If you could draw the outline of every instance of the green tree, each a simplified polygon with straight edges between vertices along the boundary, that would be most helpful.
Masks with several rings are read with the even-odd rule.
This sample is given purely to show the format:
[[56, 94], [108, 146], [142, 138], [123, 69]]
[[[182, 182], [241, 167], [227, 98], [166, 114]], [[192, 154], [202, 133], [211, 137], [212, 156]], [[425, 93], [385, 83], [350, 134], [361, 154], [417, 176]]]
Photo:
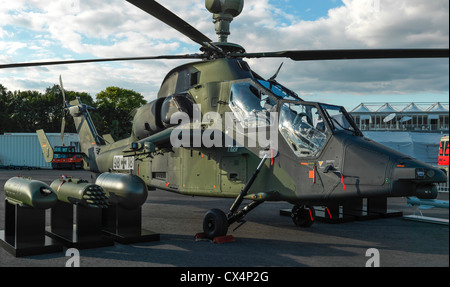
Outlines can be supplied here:
[[99, 114], [104, 121], [97, 126], [97, 130], [102, 134], [110, 133], [114, 139], [120, 139], [128, 137], [130, 134], [132, 126], [132, 118], [130, 114], [134, 109], [146, 104], [146, 102], [141, 94], [134, 91], [117, 87], [110, 87], [96, 95], [97, 100], [96, 102]]
[[[38, 129], [43, 129], [47, 132], [60, 132], [61, 128], [62, 118], [64, 115], [64, 105], [62, 93], [58, 85], [47, 88], [44, 94], [37, 91], [18, 91], [10, 92], [2, 85], [0, 85], [0, 132], [24, 132], [33, 133]], [[116, 139], [128, 137], [131, 131], [132, 123], [131, 112], [146, 103], [142, 95], [134, 91], [116, 87], [109, 87], [97, 94], [97, 99], [95, 102], [89, 94], [65, 90], [66, 100], [69, 103], [79, 97], [83, 103], [96, 109], [91, 115], [97, 129], [100, 134], [105, 134], [109, 133]], [[65, 132], [76, 132], [72, 116], [66, 115], [66, 119]]]
[[[50, 131], [54, 131], [51, 126], [49, 126], [54, 117], [55, 104], [52, 98], [49, 98], [47, 94], [43, 94], [37, 91], [21, 91], [7, 92], [6, 87], [0, 86], [0, 94], [1, 124], [0, 132], [35, 132], [36, 129], [43, 128]], [[61, 110], [61, 104], [57, 107]]]
[[6, 132], [8, 132], [10, 127], [11, 127], [11, 122], [9, 114], [10, 114], [11, 104], [11, 92], [8, 92], [7, 88], [0, 84], [0, 134]]
[[42, 94], [37, 91], [29, 91], [14, 91], [11, 96], [10, 108], [9, 112], [10, 122], [10, 129], [14, 129], [13, 132], [34, 132], [36, 128], [44, 124], [46, 115], [45, 110], [46, 106], [42, 105]]

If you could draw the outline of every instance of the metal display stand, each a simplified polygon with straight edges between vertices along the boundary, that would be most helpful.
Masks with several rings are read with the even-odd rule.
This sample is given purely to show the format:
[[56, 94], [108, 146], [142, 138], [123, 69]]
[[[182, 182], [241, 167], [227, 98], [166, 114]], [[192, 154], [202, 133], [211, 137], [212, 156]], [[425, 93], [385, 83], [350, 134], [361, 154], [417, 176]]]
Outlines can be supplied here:
[[12, 204], [5, 200], [5, 230], [0, 232], [0, 246], [15, 257], [20, 257], [38, 255], [63, 251], [63, 246], [45, 234], [45, 210], [41, 209], [37, 209], [30, 207], [24, 207]]
[[[355, 221], [372, 220], [382, 218], [402, 217], [403, 212], [390, 210], [387, 207], [387, 198], [368, 198], [365, 205], [362, 197], [361, 199], [354, 199], [324, 207], [314, 207], [316, 211], [315, 220], [325, 223], [336, 224]], [[291, 210], [287, 209], [280, 210], [280, 215], [287, 216], [291, 216]]]
[[[449, 219], [441, 218], [434, 217], [424, 216], [421, 210], [421, 206], [420, 205], [416, 205], [415, 207], [414, 205], [414, 211], [412, 215], [405, 215], [404, 214], [403, 219], [407, 220], [423, 222], [428, 223], [444, 225], [449, 225]], [[441, 207], [435, 206], [433, 207], [440, 208], [447, 208], [445, 207]], [[423, 204], [426, 205], [426, 203]], [[429, 208], [424, 208], [427, 209]]]
[[49, 236], [60, 241], [65, 245], [70, 248], [84, 249], [110, 246], [114, 246], [114, 241], [102, 234], [102, 209], [96, 208], [85, 207], [81, 205], [74, 205], [59, 201], [56, 206], [51, 209], [51, 224], [46, 233]]
[[356, 221], [355, 217], [350, 215], [344, 214], [343, 209], [343, 207], [337, 204], [336, 205], [332, 205], [325, 207], [315, 207], [316, 211], [316, 220], [323, 223], [333, 224], [337, 224]]
[[[367, 198], [365, 205], [364, 203], [364, 198], [348, 200], [343, 203], [327, 207], [329, 211], [322, 217], [318, 217], [319, 221], [330, 223], [340, 223], [352, 221], [357, 221], [372, 220], [382, 218], [400, 217], [404, 214], [400, 211], [395, 211], [387, 209], [387, 198]], [[330, 219], [330, 212], [332, 216]]]
[[135, 209], [129, 210], [122, 207], [118, 204], [109, 205], [109, 208], [103, 210], [103, 232], [112, 238], [117, 242], [124, 244], [159, 241], [160, 239], [160, 234], [155, 233], [142, 228], [142, 208], [140, 207]]
[[415, 214], [411, 215], [407, 215], [403, 216], [403, 219], [407, 220], [423, 222], [428, 223], [443, 225], [449, 225], [449, 219], [444, 219], [440, 218], [423, 216], [422, 214]]
[[370, 212], [378, 214], [383, 218], [387, 218], [400, 217], [403, 215], [403, 212], [401, 211], [392, 210], [388, 209], [387, 204], [387, 198], [371, 198], [367, 199], [367, 207], [369, 211]]
[[364, 202], [363, 198], [359, 198], [361, 199], [354, 199], [345, 201], [342, 206], [343, 206], [343, 214], [347, 216], [351, 216], [355, 217], [355, 220], [360, 221], [378, 219], [382, 216], [378, 213], [373, 212], [369, 207], [369, 204], [365, 205], [364, 206]]

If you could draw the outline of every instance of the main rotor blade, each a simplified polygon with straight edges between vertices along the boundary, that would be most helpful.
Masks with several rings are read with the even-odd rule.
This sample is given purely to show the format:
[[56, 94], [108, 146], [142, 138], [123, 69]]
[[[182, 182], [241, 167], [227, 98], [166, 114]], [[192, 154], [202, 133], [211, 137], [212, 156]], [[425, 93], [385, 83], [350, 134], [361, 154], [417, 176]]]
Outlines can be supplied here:
[[127, 0], [127, 1], [141, 9], [156, 18], [190, 38], [190, 39], [204, 47], [209, 48], [205, 43], [209, 43], [213, 42], [209, 38], [192, 26], [180, 18], [172, 12], [160, 4], [153, 0]]
[[233, 57], [256, 58], [289, 58], [295, 61], [329, 60], [340, 60], [363, 59], [385, 59], [418, 58], [449, 58], [449, 49], [368, 49], [364, 50], [358, 49], [353, 50], [298, 50], [261, 53], [232, 54]]
[[141, 57], [119, 58], [108, 58], [98, 59], [76, 60], [57, 61], [41, 62], [18, 63], [8, 64], [0, 64], [0, 69], [11, 68], [29, 67], [44, 66], [58, 65], [75, 64], [85, 63], [104, 62], [127, 61], [149, 60], [170, 59], [200, 59], [204, 57], [200, 54], [188, 54], [186, 55], [169, 55], [157, 56]]
[[60, 75], [59, 77], [60, 89], [62, 93], [63, 99], [63, 108], [67, 107], [66, 106], [65, 92], [64, 89], [62, 80], [62, 76]]

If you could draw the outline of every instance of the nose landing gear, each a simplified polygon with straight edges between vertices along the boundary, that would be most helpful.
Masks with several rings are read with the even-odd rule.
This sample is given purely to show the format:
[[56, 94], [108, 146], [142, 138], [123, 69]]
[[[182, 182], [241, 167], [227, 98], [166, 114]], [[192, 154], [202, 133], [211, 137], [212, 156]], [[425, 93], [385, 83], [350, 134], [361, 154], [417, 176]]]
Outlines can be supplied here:
[[223, 211], [218, 209], [212, 209], [207, 211], [203, 219], [203, 226], [204, 236], [207, 238], [212, 239], [216, 237], [225, 236], [227, 233], [229, 224], [228, 223], [227, 217]]
[[203, 226], [204, 234], [206, 238], [213, 239], [216, 237], [225, 236], [227, 232], [230, 225], [236, 222], [240, 222], [249, 212], [264, 202], [264, 200], [258, 201], [253, 201], [240, 210], [238, 209], [258, 175], [268, 156], [266, 154], [257, 167], [255, 171], [249, 181], [244, 188], [243, 188], [231, 207], [228, 216], [222, 211], [218, 209], [212, 209], [207, 212], [204, 217], [203, 222]]

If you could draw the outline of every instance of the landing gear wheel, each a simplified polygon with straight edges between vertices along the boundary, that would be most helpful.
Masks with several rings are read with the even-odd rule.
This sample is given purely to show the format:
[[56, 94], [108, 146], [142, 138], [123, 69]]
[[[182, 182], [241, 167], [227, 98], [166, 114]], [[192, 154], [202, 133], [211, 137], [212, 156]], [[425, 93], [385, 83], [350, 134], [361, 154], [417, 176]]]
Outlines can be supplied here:
[[314, 222], [315, 214], [315, 210], [312, 206], [296, 205], [292, 208], [291, 217], [296, 226], [303, 227], [310, 227]]
[[220, 236], [226, 236], [228, 229], [228, 224], [227, 217], [223, 211], [218, 209], [212, 209], [207, 211], [203, 219], [203, 230], [206, 238], [213, 239]]

